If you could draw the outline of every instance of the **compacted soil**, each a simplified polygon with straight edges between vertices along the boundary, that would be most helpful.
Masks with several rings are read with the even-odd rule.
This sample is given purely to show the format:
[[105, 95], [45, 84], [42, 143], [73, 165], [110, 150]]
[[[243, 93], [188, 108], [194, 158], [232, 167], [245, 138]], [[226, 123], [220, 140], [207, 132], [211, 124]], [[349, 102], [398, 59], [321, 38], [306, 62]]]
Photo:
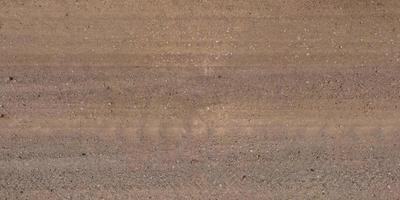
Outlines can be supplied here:
[[0, 200], [29, 199], [191, 199], [207, 200], [244, 199], [400, 199], [400, 1], [395, 0], [97, 0], [55, 1], [51, 0], [0, 0]]

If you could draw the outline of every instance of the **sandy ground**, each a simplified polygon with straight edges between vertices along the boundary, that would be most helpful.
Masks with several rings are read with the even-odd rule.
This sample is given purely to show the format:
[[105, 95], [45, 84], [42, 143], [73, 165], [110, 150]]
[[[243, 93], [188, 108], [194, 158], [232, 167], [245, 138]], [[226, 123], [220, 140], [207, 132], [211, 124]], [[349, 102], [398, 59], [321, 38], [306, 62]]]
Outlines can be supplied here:
[[400, 199], [400, 0], [141, 0], [77, 0], [73, 1], [31, 0], [0, 0], [0, 199], [213, 199]]

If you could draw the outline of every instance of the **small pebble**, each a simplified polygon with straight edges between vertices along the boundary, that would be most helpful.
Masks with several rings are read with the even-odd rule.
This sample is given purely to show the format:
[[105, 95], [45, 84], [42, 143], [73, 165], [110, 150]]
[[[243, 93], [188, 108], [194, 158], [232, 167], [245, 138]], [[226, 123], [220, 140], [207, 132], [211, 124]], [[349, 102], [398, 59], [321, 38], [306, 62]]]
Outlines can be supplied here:
[[9, 78], [8, 76], [5, 80], [6, 82], [10, 82], [15, 80], [14, 77], [9, 76]]

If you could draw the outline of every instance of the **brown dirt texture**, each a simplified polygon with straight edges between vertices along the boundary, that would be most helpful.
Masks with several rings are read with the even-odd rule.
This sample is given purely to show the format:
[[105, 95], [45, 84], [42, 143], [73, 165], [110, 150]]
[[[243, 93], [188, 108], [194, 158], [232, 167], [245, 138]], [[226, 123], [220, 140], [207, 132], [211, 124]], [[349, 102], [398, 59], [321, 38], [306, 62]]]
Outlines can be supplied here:
[[103, 199], [218, 200], [275, 199], [400, 199], [400, 1], [396, 0], [70, 0], [0, 0], [0, 200], [15, 200], [67, 199], [76, 200]]

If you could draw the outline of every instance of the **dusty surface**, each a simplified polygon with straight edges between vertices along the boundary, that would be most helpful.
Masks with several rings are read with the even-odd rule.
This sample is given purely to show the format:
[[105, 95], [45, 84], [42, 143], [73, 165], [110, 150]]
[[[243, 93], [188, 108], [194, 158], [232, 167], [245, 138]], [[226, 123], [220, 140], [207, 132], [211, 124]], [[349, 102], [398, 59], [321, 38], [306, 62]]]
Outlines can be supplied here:
[[0, 199], [257, 199], [400, 199], [400, 1], [394, 0], [196, 0], [87, 0], [65, 1], [39, 0], [0, 0]]

